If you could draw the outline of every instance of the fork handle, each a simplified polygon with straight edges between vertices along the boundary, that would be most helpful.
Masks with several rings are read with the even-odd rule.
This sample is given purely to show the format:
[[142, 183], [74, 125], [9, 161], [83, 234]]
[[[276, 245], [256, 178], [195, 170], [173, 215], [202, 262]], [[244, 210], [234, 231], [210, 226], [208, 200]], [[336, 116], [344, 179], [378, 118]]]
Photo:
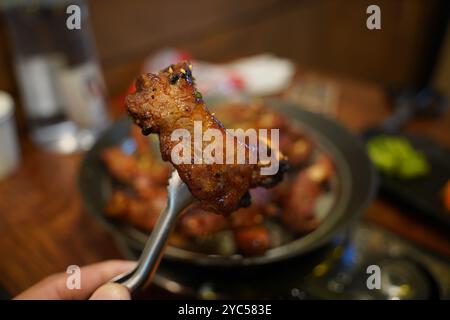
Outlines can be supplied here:
[[169, 193], [168, 203], [166, 208], [160, 215], [151, 234], [146, 243], [143, 251], [139, 259], [137, 267], [130, 272], [118, 276], [111, 281], [125, 286], [132, 292], [142, 287], [145, 287], [151, 280], [156, 270], [163, 255], [163, 250], [166, 244], [168, 238], [175, 224], [176, 219], [183, 210], [192, 203], [193, 199], [191, 196], [186, 197], [178, 197]]

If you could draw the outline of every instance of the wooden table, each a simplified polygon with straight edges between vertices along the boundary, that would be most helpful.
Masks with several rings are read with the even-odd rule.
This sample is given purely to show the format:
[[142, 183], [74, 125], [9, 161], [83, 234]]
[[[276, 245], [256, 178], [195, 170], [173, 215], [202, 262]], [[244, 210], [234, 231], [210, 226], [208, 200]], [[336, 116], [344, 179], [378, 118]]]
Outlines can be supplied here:
[[[77, 176], [82, 154], [58, 155], [40, 149], [31, 143], [27, 137], [23, 137], [21, 141], [22, 153], [22, 164], [17, 172], [0, 182], [0, 284], [13, 295], [18, 293], [49, 274], [63, 271], [71, 264], [82, 265], [106, 259], [122, 258], [111, 236], [83, 209], [77, 186]], [[335, 77], [326, 77], [327, 81], [332, 81], [339, 90], [337, 119], [353, 130], [357, 131], [365, 127], [378, 123], [389, 114], [389, 104], [381, 86]], [[443, 230], [431, 225], [396, 206], [378, 198], [369, 208], [365, 218], [388, 228], [428, 249], [450, 257], [450, 236]], [[426, 120], [414, 121], [408, 129], [429, 135], [450, 147], [450, 113], [445, 116], [435, 120]]]

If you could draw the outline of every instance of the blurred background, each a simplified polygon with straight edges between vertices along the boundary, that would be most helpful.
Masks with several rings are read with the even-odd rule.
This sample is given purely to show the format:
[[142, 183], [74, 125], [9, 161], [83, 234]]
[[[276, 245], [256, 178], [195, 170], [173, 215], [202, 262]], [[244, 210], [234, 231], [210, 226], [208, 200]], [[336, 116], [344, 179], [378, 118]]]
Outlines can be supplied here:
[[[129, 4], [119, 1], [99, 1], [88, 2], [90, 20], [100, 63], [109, 93], [113, 96], [121, 93], [139, 72], [146, 57], [162, 48], [175, 47], [187, 52], [197, 59], [219, 62], [263, 52], [270, 52], [293, 60], [303, 67], [351, 77], [394, 87], [417, 89], [434, 82], [440, 90], [449, 90], [448, 69], [448, 41], [443, 41], [446, 32], [447, 16], [445, 1], [377, 1], [382, 11], [382, 30], [374, 31], [366, 29], [366, 9], [372, 3], [368, 1], [335, 1], [331, 0], [311, 1], [199, 1], [193, 4], [182, 1], [161, 2], [136, 0]], [[13, 71], [12, 54], [4, 21], [2, 21], [0, 62], [1, 72], [0, 87], [17, 97], [18, 90]], [[61, 14], [65, 17], [65, 11], [61, 9]]]
[[[448, 110], [450, 91], [450, 54], [449, 3], [445, 0], [346, 0], [314, 0], [142, 1], [97, 0], [93, 1], [16, 1], [0, 0], [0, 146], [2, 155], [0, 159], [0, 286], [4, 286], [5, 296], [16, 294], [44, 276], [63, 269], [70, 264], [85, 264], [108, 258], [123, 257], [122, 253], [112, 245], [110, 235], [87, 214], [78, 195], [77, 176], [83, 152], [90, 149], [104, 129], [124, 114], [123, 96], [133, 88], [133, 81], [140, 73], [154, 71], [180, 59], [188, 58], [194, 61], [194, 72], [207, 98], [222, 95], [273, 96], [293, 102], [310, 111], [322, 114], [352, 131], [367, 147], [370, 156], [381, 175], [380, 182], [381, 192], [365, 214], [363, 228], [377, 239], [387, 231], [392, 242], [407, 251], [433, 274], [439, 297], [450, 297], [450, 205], [450, 116]], [[368, 7], [374, 4], [381, 9], [381, 30], [369, 30], [366, 26]], [[81, 7], [81, 29], [70, 30], [66, 24], [68, 17], [77, 11], [66, 11], [71, 3]], [[418, 159], [412, 169], [399, 168], [399, 152], [407, 152], [406, 159]], [[416, 177], [429, 177], [426, 183], [410, 184], [392, 178]]]

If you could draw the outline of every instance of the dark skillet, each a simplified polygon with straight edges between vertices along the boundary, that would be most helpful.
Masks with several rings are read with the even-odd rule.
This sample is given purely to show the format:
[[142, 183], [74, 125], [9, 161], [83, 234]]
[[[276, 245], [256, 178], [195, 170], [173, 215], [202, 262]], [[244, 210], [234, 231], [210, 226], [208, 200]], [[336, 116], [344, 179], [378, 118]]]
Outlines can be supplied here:
[[[266, 101], [267, 106], [276, 109], [302, 128], [334, 159], [337, 171], [337, 182], [335, 200], [330, 212], [315, 231], [284, 245], [268, 250], [263, 256], [253, 257], [234, 256], [228, 257], [204, 254], [168, 246], [165, 253], [165, 258], [173, 260], [208, 266], [241, 266], [266, 264], [305, 254], [326, 244], [339, 234], [351, 226], [366, 208], [374, 195], [375, 185], [375, 174], [362, 144], [357, 137], [335, 122], [324, 117], [301, 109], [297, 106], [283, 101], [270, 99]], [[147, 238], [147, 234], [129, 225], [113, 221], [105, 216], [103, 210], [114, 186], [112, 180], [100, 160], [100, 155], [102, 150], [111, 146], [121, 144], [128, 138], [130, 121], [124, 118], [115, 124], [104, 133], [89, 152], [87, 152], [81, 166], [79, 181], [80, 190], [85, 204], [89, 211], [111, 230], [118, 239], [135, 249], [142, 248]]]

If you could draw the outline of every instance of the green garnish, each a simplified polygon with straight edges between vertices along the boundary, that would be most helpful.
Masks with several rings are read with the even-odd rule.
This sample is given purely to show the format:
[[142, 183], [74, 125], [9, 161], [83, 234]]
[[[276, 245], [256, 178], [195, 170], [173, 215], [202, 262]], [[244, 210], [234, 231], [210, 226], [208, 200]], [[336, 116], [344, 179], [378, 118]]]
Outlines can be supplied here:
[[384, 135], [379, 135], [369, 140], [366, 145], [369, 156], [376, 167], [384, 173], [388, 175], [403, 179], [412, 179], [426, 175], [429, 171], [430, 167], [424, 154], [414, 148], [407, 139], [399, 137]]
[[194, 92], [194, 97], [195, 97], [197, 101], [201, 101], [203, 98], [201, 93], [197, 91]]

